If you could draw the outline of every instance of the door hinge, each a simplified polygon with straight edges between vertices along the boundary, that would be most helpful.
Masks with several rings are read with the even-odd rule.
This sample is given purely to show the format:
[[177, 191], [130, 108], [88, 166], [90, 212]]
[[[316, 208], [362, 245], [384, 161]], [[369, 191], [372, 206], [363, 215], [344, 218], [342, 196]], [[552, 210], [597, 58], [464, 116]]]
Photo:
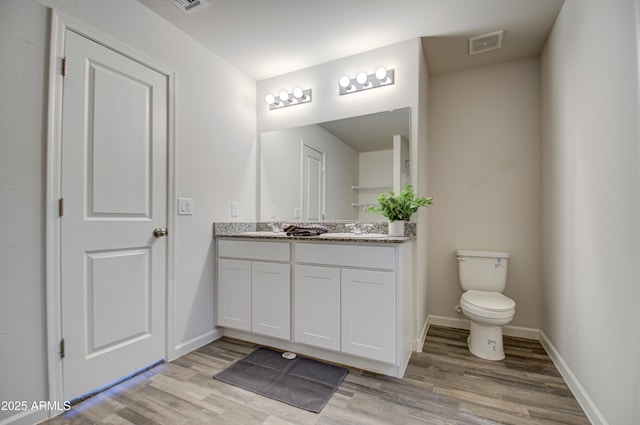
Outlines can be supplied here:
[[64, 198], [60, 198], [59, 201], [59, 217], [62, 217], [64, 214]]
[[60, 342], [60, 357], [62, 360], [65, 356], [65, 341], [63, 337]]
[[67, 74], [67, 59], [68, 58], [64, 57], [62, 59], [62, 65], [61, 70], [62, 76], [66, 76]]

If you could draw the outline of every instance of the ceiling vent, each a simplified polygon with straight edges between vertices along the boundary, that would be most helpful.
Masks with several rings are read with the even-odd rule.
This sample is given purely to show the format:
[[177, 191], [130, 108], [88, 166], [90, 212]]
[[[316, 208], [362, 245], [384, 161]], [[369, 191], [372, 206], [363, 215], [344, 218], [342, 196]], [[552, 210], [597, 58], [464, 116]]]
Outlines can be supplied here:
[[207, 0], [172, 0], [175, 5], [186, 13], [188, 14], [192, 14], [208, 6]]
[[503, 30], [469, 38], [469, 55], [472, 55], [498, 49], [501, 47], [503, 32]]

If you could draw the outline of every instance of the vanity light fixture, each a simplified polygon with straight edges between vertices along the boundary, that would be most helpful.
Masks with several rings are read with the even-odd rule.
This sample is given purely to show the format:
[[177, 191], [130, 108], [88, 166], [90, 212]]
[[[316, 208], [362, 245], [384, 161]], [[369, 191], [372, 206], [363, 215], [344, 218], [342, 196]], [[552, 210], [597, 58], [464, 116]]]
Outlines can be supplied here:
[[265, 101], [269, 107], [270, 110], [311, 102], [312, 98], [312, 90], [310, 89], [303, 90], [302, 88], [297, 87], [291, 92], [283, 90], [276, 96], [268, 93], [265, 97]]
[[353, 93], [364, 90], [394, 84], [394, 70], [389, 70], [384, 67], [380, 67], [376, 69], [375, 73], [369, 75], [364, 72], [360, 72], [353, 78], [346, 76], [342, 76], [339, 81], [339, 94], [341, 95]]

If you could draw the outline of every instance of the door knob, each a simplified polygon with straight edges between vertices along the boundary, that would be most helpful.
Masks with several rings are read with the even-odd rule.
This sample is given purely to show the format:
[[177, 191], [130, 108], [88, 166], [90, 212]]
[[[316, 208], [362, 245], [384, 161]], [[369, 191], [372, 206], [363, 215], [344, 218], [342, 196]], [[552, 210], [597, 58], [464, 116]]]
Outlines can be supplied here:
[[157, 238], [158, 238], [169, 235], [168, 234], [168, 230], [165, 228], [155, 228], [153, 231], [153, 235]]

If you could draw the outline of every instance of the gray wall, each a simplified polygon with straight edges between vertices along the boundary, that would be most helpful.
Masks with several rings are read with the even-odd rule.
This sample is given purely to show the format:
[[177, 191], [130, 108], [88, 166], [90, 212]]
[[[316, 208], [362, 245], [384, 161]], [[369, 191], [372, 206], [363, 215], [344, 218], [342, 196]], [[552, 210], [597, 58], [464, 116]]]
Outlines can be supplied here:
[[640, 8], [638, 0], [617, 0], [613, 2], [594, 0], [566, 0], [542, 56], [543, 130], [543, 221], [544, 225], [543, 262], [543, 333], [587, 395], [583, 402], [597, 423], [622, 424], [640, 424], [640, 307], [640, 165], [638, 40]]
[[[45, 145], [47, 102], [48, 30], [47, 10], [33, 1], [0, 1], [0, 62], [3, 70], [0, 74], [0, 184], [0, 219], [2, 230], [0, 236], [0, 401], [26, 400], [48, 400], [46, 359], [44, 207], [46, 182], [45, 178], [46, 156]], [[0, 411], [0, 420], [21, 413], [20, 411]]]
[[462, 319], [454, 310], [462, 293], [459, 283], [455, 253], [456, 249], [473, 249], [505, 251], [510, 253], [506, 294], [518, 303], [512, 326], [538, 329], [541, 324], [541, 153], [539, 59], [530, 58], [456, 72], [431, 76], [429, 102], [429, 151], [427, 169], [430, 195], [434, 197], [434, 206], [429, 209], [429, 314], [455, 320]]
[[[47, 6], [54, 6], [63, 13], [120, 44], [176, 71], [175, 172], [175, 196], [194, 198], [194, 215], [176, 216], [175, 200], [171, 200], [170, 213], [174, 215], [175, 228], [171, 230], [175, 251], [173, 262], [173, 289], [170, 295], [170, 345], [167, 353], [170, 358], [205, 343], [215, 336], [213, 300], [213, 248], [211, 229], [213, 221], [230, 220], [230, 202], [237, 201], [240, 205], [240, 221], [255, 220], [255, 81], [245, 75], [137, 2], [130, 0], [41, 0], [1, 0], [0, 5], [0, 58], [3, 70], [0, 74], [0, 188], [2, 233], [0, 237], [0, 400], [24, 400], [29, 403], [48, 399], [45, 270], [46, 131], [50, 21]], [[21, 412], [0, 411], [0, 422]], [[31, 412], [35, 420], [43, 413]]]

